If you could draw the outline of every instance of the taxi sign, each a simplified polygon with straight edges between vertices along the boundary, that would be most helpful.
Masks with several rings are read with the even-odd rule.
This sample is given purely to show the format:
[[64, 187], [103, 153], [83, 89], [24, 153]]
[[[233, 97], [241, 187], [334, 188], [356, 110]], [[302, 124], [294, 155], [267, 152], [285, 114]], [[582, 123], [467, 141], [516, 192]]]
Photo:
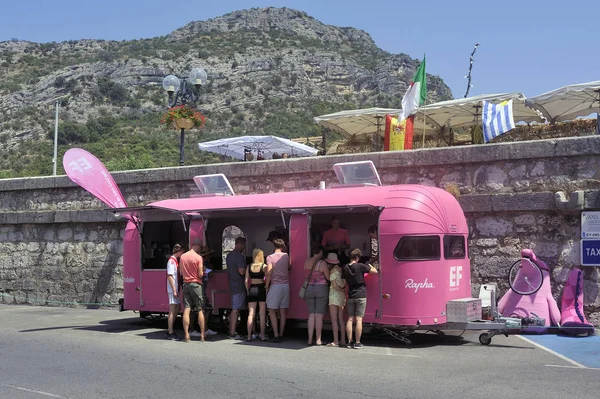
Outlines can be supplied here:
[[581, 266], [600, 266], [600, 239], [583, 239], [580, 241], [581, 245]]
[[596, 238], [600, 239], [600, 212], [596, 211], [591, 212], [581, 212], [581, 238]]

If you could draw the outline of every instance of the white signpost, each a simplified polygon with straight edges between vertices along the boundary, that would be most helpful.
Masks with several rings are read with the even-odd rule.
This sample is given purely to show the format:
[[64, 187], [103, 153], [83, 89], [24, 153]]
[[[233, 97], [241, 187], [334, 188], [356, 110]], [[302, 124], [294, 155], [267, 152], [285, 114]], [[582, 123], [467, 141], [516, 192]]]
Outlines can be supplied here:
[[600, 214], [599, 210], [594, 212], [582, 212], [581, 217], [581, 238], [600, 238]]
[[582, 239], [580, 243], [581, 259], [581, 266], [600, 266], [600, 211], [595, 211], [593, 212], [581, 212], [581, 237]]

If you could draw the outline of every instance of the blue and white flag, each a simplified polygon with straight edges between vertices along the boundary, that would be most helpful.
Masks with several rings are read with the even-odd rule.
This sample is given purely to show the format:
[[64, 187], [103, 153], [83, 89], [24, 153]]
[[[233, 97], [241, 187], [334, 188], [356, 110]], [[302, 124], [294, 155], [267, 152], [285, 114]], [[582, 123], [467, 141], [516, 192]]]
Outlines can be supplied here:
[[499, 104], [494, 104], [483, 100], [483, 112], [482, 116], [483, 122], [483, 138], [486, 143], [494, 138], [515, 128], [513, 116], [513, 100], [505, 101]]

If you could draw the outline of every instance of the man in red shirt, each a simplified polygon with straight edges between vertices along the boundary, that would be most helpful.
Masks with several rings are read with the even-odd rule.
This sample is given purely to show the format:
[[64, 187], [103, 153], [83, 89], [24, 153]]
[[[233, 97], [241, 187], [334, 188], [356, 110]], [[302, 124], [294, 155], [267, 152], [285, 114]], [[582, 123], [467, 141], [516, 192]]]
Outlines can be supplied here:
[[205, 325], [203, 309], [203, 292], [202, 279], [204, 274], [203, 259], [199, 254], [201, 247], [201, 242], [198, 240], [194, 240], [191, 250], [181, 255], [179, 265], [183, 280], [184, 310], [183, 316], [184, 338], [184, 342], [190, 342], [189, 328], [190, 322], [190, 310], [198, 311], [198, 324], [200, 328], [200, 340], [205, 341]]
[[331, 221], [331, 228], [324, 233], [321, 244], [323, 246], [325, 254], [332, 253], [330, 252], [336, 253], [341, 264], [343, 265], [349, 261], [348, 257], [346, 255], [345, 250], [350, 247], [350, 241], [348, 231], [340, 227], [340, 222], [337, 217], [333, 217]]

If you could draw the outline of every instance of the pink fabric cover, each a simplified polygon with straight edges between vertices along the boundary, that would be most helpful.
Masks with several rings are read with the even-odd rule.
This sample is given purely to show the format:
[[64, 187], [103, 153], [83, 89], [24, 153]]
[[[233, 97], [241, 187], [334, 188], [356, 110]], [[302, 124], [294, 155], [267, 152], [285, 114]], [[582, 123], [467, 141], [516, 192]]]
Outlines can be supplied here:
[[[525, 249], [521, 252], [523, 257], [529, 257], [541, 266], [547, 270], [542, 270], [543, 280], [541, 288], [535, 293], [531, 295], [520, 295], [511, 290], [507, 291], [498, 304], [498, 309], [501, 314], [506, 317], [534, 317], [534, 313], [539, 317], [545, 319], [545, 327], [528, 327], [522, 330], [525, 332], [538, 333], [547, 333], [548, 327], [559, 324], [561, 315], [556, 302], [551, 292], [550, 276], [548, 267], [545, 262], [537, 258], [535, 254], [529, 249]], [[519, 277], [525, 277], [520, 275], [517, 278], [516, 285], [521, 284]]]
[[563, 292], [561, 303], [561, 331], [566, 334], [573, 335], [590, 335], [594, 334], [594, 326], [586, 320], [583, 310], [583, 274], [581, 270], [576, 268], [571, 271]]

